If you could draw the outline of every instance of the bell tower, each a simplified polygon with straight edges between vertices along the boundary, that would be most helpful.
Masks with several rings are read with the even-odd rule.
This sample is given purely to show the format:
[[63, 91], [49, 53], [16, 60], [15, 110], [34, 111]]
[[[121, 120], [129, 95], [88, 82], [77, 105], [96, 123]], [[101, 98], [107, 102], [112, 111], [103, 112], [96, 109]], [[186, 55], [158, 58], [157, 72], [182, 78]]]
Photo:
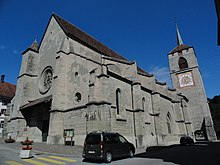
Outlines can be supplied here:
[[189, 100], [188, 108], [190, 114], [194, 132], [196, 139], [216, 140], [216, 136], [210, 111], [207, 100], [207, 98], [204, 87], [202, 78], [194, 48], [183, 43], [177, 24], [176, 26], [177, 46], [170, 52], [168, 54], [170, 73], [172, 81], [173, 87], [177, 89], [181, 94], [186, 96]]

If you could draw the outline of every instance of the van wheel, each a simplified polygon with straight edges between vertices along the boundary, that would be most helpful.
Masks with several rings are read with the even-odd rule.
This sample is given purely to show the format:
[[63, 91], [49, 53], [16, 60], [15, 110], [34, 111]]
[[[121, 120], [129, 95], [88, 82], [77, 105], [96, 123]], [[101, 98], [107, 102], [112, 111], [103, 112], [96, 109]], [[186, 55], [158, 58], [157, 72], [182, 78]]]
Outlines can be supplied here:
[[129, 157], [132, 158], [134, 157], [134, 152], [130, 149], [129, 153]]
[[112, 160], [112, 153], [110, 152], [106, 152], [105, 157], [105, 161], [106, 163], [110, 163]]

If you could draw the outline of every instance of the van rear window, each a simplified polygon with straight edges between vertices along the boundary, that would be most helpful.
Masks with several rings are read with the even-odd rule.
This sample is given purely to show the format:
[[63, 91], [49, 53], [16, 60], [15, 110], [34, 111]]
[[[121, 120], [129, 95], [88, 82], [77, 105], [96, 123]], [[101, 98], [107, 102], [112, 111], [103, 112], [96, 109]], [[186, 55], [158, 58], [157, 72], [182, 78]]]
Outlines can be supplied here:
[[101, 140], [101, 138], [100, 134], [90, 134], [92, 135], [87, 135], [86, 140], [86, 144], [92, 145], [99, 144]]

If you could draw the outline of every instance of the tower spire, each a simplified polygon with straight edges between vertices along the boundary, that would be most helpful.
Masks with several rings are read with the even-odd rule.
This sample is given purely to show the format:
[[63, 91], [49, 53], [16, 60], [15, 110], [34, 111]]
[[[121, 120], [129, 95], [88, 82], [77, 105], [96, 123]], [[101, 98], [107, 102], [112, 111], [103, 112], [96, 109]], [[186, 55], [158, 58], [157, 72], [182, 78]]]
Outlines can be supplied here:
[[34, 41], [29, 48], [35, 51], [38, 51], [39, 46], [37, 42], [37, 38], [36, 36]]
[[180, 34], [177, 23], [176, 24], [176, 31], [177, 39], [177, 43], [178, 45], [182, 45], [183, 43], [183, 41]]

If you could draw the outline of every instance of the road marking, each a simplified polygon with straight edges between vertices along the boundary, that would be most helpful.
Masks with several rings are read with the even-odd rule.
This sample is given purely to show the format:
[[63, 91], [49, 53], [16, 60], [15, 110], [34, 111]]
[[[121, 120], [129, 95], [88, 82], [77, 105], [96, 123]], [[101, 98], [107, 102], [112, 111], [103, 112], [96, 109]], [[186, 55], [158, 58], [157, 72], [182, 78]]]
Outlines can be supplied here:
[[66, 164], [63, 162], [59, 161], [51, 159], [50, 159], [43, 157], [35, 157], [38, 159], [52, 163], [59, 164]]
[[12, 165], [25, 165], [14, 161], [6, 161], [7, 164]]
[[47, 164], [33, 160], [29, 159], [21, 159], [24, 161], [32, 164], [39, 165], [49, 165]]
[[57, 156], [49, 156], [47, 157], [52, 158], [62, 160], [69, 162], [76, 162], [76, 160], [71, 159]]

